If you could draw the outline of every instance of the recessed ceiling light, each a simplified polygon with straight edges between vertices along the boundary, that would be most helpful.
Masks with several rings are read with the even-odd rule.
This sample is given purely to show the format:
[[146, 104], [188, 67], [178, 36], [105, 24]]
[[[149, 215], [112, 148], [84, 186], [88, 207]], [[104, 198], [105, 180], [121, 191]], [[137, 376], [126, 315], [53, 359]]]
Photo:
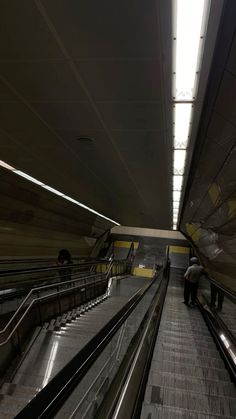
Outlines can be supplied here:
[[179, 149], [186, 149], [188, 145], [188, 140], [190, 128], [191, 114], [192, 108], [192, 104], [184, 103], [179, 103], [174, 105], [174, 148]]
[[174, 175], [183, 175], [184, 173], [185, 162], [186, 156], [186, 150], [174, 150]]
[[182, 187], [183, 180], [183, 176], [173, 176], [173, 190], [177, 191], [181, 191]]
[[174, 38], [175, 57], [174, 68], [174, 94], [175, 100], [182, 101], [186, 100], [193, 101], [196, 96], [196, 80], [197, 74], [200, 68], [200, 63], [206, 30], [207, 18], [210, 4], [210, 0], [175, 0], [175, 13], [174, 17], [176, 20], [174, 23]]

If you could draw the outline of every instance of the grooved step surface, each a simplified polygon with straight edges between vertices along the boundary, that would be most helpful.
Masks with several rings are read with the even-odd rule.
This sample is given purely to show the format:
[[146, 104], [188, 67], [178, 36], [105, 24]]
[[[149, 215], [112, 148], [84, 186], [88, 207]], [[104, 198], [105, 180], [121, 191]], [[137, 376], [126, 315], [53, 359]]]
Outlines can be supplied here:
[[155, 346], [142, 410], [141, 419], [176, 419], [180, 418], [193, 419], [224, 419], [236, 417], [236, 390], [234, 385], [231, 381], [228, 373], [212, 338], [198, 309], [186, 307], [183, 303], [183, 282], [182, 273], [176, 269], [172, 269], [161, 321]]

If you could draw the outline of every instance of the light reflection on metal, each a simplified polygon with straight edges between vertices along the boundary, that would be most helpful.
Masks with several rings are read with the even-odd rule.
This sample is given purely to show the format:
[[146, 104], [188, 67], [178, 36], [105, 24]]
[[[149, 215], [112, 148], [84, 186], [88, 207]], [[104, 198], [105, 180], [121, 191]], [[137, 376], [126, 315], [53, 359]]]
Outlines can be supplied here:
[[43, 387], [45, 387], [49, 381], [52, 373], [53, 367], [55, 360], [58, 348], [59, 341], [53, 343], [51, 351], [48, 362], [44, 377], [43, 383]]

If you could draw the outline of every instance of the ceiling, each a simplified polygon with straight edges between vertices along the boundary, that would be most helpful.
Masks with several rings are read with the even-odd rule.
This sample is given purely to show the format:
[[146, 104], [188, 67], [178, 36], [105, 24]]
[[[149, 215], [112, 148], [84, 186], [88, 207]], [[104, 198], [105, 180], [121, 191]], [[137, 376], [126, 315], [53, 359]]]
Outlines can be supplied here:
[[[89, 0], [25, 0], [17, 1], [1, 0], [0, 50], [0, 159], [87, 205], [122, 224], [142, 227], [168, 229], [172, 224], [172, 118], [171, 85], [171, 1], [143, 0], [120, 0], [116, 3], [106, 0], [95, 1]], [[209, 55], [202, 64], [208, 66], [199, 80], [201, 96], [196, 104], [199, 114], [210, 64]], [[216, 34], [217, 28], [213, 21], [211, 30]], [[194, 143], [194, 131], [191, 147]]]

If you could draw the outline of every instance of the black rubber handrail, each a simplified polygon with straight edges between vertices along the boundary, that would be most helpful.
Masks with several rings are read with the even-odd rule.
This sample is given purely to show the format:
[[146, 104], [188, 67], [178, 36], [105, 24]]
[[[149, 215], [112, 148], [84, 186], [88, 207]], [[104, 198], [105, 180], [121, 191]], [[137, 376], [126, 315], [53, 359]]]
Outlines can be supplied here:
[[[118, 330], [133, 311], [137, 305], [142, 299], [146, 293], [156, 280], [156, 276], [151, 282], [139, 290], [128, 302], [92, 339], [38, 394], [31, 401], [16, 417], [17, 419], [34, 418], [50, 418], [63, 404], [73, 390], [81, 381], [91, 366]], [[158, 275], [158, 276], [162, 273], [162, 269]]]
[[[52, 257], [42, 258], [35, 258], [29, 259], [31, 258], [13, 259], [0, 259], [0, 267], [1, 265], [18, 264], [24, 264], [22, 263], [29, 264], [35, 263], [50, 262], [55, 261], [57, 258], [57, 256], [50, 256]], [[81, 261], [85, 260], [87, 261], [92, 260], [95, 258], [85, 257], [79, 257], [73, 256], [72, 259], [75, 260], [81, 260]]]
[[[198, 297], [197, 301], [198, 305], [210, 332], [212, 335], [223, 358], [231, 376], [232, 381], [236, 384], [236, 366], [235, 362], [236, 352], [235, 338], [229, 331], [227, 327], [224, 323], [214, 312], [210, 307], [207, 302], [207, 301], [203, 295], [205, 301], [204, 305]], [[227, 344], [224, 343], [227, 342]]]
[[85, 262], [74, 264], [63, 265], [47, 267], [26, 268], [13, 270], [0, 271], [0, 278], [3, 277], [13, 276], [27, 274], [33, 273], [48, 272], [52, 271], [65, 270], [69, 268], [73, 269], [73, 268], [90, 266], [96, 264], [100, 264], [105, 263], [110, 261], [103, 259], [105, 260], [97, 260], [89, 262]]

